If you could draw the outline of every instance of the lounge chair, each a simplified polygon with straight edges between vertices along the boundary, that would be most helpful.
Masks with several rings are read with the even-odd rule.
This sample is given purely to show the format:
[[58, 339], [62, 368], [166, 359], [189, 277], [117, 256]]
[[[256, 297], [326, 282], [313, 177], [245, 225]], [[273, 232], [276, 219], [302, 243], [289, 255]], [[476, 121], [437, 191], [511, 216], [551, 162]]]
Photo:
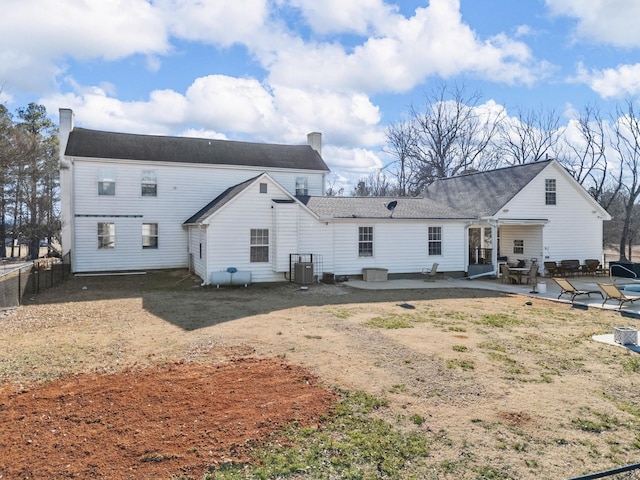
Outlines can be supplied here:
[[604, 299], [602, 292], [598, 290], [581, 290], [575, 287], [570, 281], [565, 278], [552, 277], [552, 280], [561, 288], [561, 292], [557, 299], [559, 299], [562, 295], [567, 294], [571, 295], [571, 302], [573, 303], [575, 297], [582, 295], [587, 295], [589, 298], [591, 294], [598, 294]]
[[602, 284], [598, 283], [598, 285], [604, 292], [606, 296], [602, 304], [603, 306], [610, 299], [619, 301], [618, 309], [621, 310], [623, 304], [628, 302], [632, 303], [636, 300], [640, 299], [640, 295], [627, 295], [616, 286], [612, 284]]
[[426, 269], [426, 268], [422, 270], [422, 274], [427, 276], [426, 277], [425, 281], [435, 281], [436, 276], [437, 272], [437, 269], [439, 265], [438, 263], [434, 263], [430, 269]]

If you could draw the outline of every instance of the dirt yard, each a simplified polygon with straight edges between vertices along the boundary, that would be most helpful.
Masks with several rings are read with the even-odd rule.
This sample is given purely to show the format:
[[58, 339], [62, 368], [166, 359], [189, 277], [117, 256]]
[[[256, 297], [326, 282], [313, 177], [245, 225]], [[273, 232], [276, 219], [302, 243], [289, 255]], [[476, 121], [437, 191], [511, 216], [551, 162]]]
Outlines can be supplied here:
[[[401, 430], [417, 430], [430, 441], [430, 452], [419, 478], [447, 479], [470, 478], [566, 478], [638, 461], [640, 442], [640, 401], [637, 394], [640, 356], [625, 349], [594, 342], [591, 335], [611, 332], [613, 327], [637, 323], [616, 313], [573, 308], [569, 305], [484, 290], [448, 289], [370, 291], [354, 289], [348, 285], [311, 285], [306, 292], [294, 284], [253, 285], [248, 288], [201, 288], [183, 271], [121, 277], [77, 277], [41, 295], [0, 320], [0, 479], [76, 478], [169, 479], [181, 474], [198, 480], [212, 467], [231, 461], [248, 461], [250, 448], [291, 421], [316, 429], [339, 396], [338, 390], [360, 390], [388, 400], [390, 405], [376, 414]], [[425, 423], [408, 421], [419, 416]]]

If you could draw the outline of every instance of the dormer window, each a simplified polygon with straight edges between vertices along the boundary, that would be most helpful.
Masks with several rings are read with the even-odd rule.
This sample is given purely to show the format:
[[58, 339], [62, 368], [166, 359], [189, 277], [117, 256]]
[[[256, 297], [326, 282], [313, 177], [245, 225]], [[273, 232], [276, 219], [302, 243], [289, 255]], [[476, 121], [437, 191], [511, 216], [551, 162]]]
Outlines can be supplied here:
[[545, 179], [545, 205], [556, 205], [556, 179]]

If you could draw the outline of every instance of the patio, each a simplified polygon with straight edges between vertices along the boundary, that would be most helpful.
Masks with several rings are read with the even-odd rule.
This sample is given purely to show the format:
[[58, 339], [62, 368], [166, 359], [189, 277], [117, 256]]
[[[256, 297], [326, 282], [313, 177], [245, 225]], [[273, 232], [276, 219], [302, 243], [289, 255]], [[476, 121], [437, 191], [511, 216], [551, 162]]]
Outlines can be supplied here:
[[[463, 288], [484, 289], [528, 296], [532, 298], [540, 298], [561, 303], [572, 304], [576, 308], [597, 308], [614, 312], [619, 312], [617, 302], [612, 302], [602, 305], [603, 299], [597, 294], [589, 296], [581, 295], [571, 302], [570, 297], [564, 296], [558, 300], [561, 289], [551, 278], [539, 276], [537, 282], [545, 282], [546, 292], [534, 292], [533, 286], [525, 284], [503, 284], [499, 279], [483, 278], [478, 279], [439, 277], [434, 281], [425, 282], [423, 278], [390, 279], [386, 281], [368, 282], [357, 279], [350, 279], [348, 285], [355, 288], [370, 289], [412, 289], [445, 288]], [[640, 284], [628, 278], [610, 277], [574, 277], [569, 280], [579, 290], [600, 290], [597, 283], [612, 283], [618, 286], [633, 283]], [[640, 301], [625, 304], [620, 311], [621, 316], [640, 319]]]

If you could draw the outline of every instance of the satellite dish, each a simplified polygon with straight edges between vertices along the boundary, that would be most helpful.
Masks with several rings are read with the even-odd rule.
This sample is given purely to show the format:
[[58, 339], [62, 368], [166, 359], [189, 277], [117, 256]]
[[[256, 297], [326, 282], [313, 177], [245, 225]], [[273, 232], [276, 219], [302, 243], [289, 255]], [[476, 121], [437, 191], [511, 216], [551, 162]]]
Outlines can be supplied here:
[[394, 200], [395, 201], [392, 201], [387, 204], [386, 203], [386, 207], [391, 213], [391, 217], [392, 217], [394, 209], [397, 207], [398, 201]]

